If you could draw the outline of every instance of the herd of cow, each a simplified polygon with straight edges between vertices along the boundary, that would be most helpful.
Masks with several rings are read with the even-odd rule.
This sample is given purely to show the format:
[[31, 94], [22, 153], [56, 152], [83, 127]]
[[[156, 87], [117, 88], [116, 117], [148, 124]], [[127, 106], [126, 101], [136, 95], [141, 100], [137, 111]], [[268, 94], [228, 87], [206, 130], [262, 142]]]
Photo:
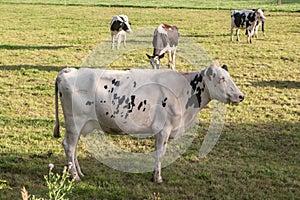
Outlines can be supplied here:
[[[160, 69], [160, 59], [163, 58], [165, 53], [168, 52], [168, 64], [169, 68], [175, 69], [175, 57], [176, 51], [178, 44], [178, 40], [180, 35], [177, 27], [162, 23], [155, 29], [152, 43], [154, 48], [153, 54], [151, 56], [147, 54], [151, 64], [154, 69]], [[264, 23], [266, 19], [262, 10], [260, 9], [254, 9], [252, 10], [236, 10], [231, 12], [231, 41], [233, 41], [233, 30], [236, 29], [236, 33], [237, 41], [239, 41], [239, 35], [240, 29], [246, 29], [247, 41], [248, 43], [252, 43], [252, 36], [258, 38], [258, 31], [260, 26], [262, 26], [262, 31], [264, 35]], [[110, 25], [112, 44], [112, 50], [114, 47], [114, 40], [118, 38], [117, 49], [119, 49], [123, 36], [124, 46], [126, 48], [126, 32], [131, 33], [132, 31], [130, 24], [126, 15], [118, 15], [113, 17]]]
[[[220, 66], [217, 60], [202, 71], [190, 72], [179, 72], [175, 70], [175, 55], [178, 44], [179, 34], [177, 27], [161, 23], [154, 32], [153, 43], [154, 50], [152, 55], [147, 54], [153, 69], [109, 70], [82, 68], [78, 69], [72, 68], [67, 68], [60, 71], [55, 82], [55, 90], [56, 124], [54, 128], [54, 137], [60, 137], [59, 130], [58, 98], [59, 96], [64, 116], [66, 133], [63, 144], [68, 162], [72, 162], [71, 175], [78, 180], [83, 176], [77, 157], [76, 149], [80, 136], [84, 136], [96, 129], [101, 130], [108, 134], [128, 134], [147, 137], [154, 136], [155, 142], [153, 181], [160, 184], [163, 180], [161, 174], [161, 164], [169, 140], [178, 138], [189, 128], [196, 118], [199, 111], [207, 105], [213, 99], [223, 103], [233, 103], [238, 104], [244, 100], [244, 95], [231, 79], [226, 65]], [[246, 29], [247, 41], [251, 44], [251, 38], [257, 35], [258, 27], [263, 24], [266, 18], [261, 9], [253, 10], [232, 11], [231, 16], [231, 40], [235, 28], [238, 41], [240, 28]], [[132, 32], [128, 18], [125, 14], [113, 17], [110, 26], [112, 41], [112, 49], [116, 38], [118, 39], [117, 48], [119, 48], [123, 36], [126, 47], [126, 32]], [[156, 70], [160, 68], [160, 60], [167, 51], [169, 55], [169, 69]]]

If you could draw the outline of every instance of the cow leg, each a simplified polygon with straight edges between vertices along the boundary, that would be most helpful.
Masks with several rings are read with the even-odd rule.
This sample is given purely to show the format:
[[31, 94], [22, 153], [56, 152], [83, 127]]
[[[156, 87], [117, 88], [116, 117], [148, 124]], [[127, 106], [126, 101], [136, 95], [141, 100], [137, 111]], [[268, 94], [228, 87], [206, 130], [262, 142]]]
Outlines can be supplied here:
[[156, 183], [162, 183], [163, 181], [161, 174], [161, 165], [163, 158], [163, 157], [166, 152], [167, 143], [170, 133], [170, 131], [165, 131], [163, 130], [156, 134], [155, 143], [155, 167], [153, 175], [153, 181]]
[[117, 35], [118, 40], [117, 43], [117, 49], [121, 48], [120, 47], [120, 46], [122, 39], [122, 34], [120, 34], [120, 31]]
[[124, 48], [126, 48], [126, 32], [124, 32], [124, 42], [123, 40], [124, 44]]
[[76, 179], [74, 180], [80, 181], [80, 177], [78, 175], [77, 169], [79, 169], [80, 174], [81, 172], [78, 160], [77, 161], [76, 148], [78, 143], [79, 135], [76, 131], [72, 132], [70, 131], [66, 131], [66, 133], [65, 137], [63, 141], [63, 146], [66, 154], [67, 160], [68, 163], [72, 163], [72, 166], [70, 170], [70, 174]]
[[172, 55], [172, 51], [168, 51], [168, 68], [172, 68], [173, 69]]
[[256, 25], [254, 34], [255, 38], [259, 39], [258, 38], [258, 31], [259, 27], [257, 26]]
[[247, 33], [248, 31], [247, 41], [248, 43], [252, 43], [251, 39], [253, 34], [251, 30], [250, 32], [248, 29]]
[[231, 29], [230, 36], [231, 34], [230, 40], [233, 41], [233, 31], [234, 27], [231, 27]]
[[84, 176], [85, 176], [82, 172], [78, 161], [77, 154], [77, 149], [75, 152], [75, 164], [78, 174], [83, 177]]
[[114, 49], [114, 42], [115, 38], [113, 33], [111, 33], [111, 40], [112, 42], [111, 49]]
[[172, 61], [173, 65], [172, 66], [172, 70], [175, 70], [175, 63], [176, 51], [176, 47], [175, 50], [173, 52]]
[[237, 41], [239, 41], [239, 35], [240, 29], [237, 29], [236, 32]]

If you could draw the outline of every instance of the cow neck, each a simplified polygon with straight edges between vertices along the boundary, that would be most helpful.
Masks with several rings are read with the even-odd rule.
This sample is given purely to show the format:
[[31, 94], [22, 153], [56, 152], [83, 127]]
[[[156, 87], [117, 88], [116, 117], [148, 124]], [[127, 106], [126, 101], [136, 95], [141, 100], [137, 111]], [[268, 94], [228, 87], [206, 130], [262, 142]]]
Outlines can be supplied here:
[[204, 76], [204, 71], [200, 72], [195, 72], [187, 73], [187, 79], [190, 85], [189, 92], [188, 100], [186, 105], [186, 109], [189, 107], [198, 109], [202, 109], [204, 107], [209, 103], [210, 99], [210, 98], [209, 92], [206, 86], [205, 82], [203, 78]]
[[[211, 99], [208, 88], [205, 82], [204, 78], [203, 79], [203, 81], [204, 91], [202, 92], [201, 99], [200, 109], [204, 108], [211, 100]], [[203, 70], [200, 73], [201, 76], [202, 74], [202, 77], [204, 77], [204, 71], [205, 73], [206, 70], [207, 69]]]

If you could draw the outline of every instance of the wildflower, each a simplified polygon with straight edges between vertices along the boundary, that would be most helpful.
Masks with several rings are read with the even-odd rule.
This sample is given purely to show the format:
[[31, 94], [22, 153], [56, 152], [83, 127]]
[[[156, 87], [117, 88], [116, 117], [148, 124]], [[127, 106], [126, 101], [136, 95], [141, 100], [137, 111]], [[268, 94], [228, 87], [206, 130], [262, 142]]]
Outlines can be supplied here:
[[65, 174], [67, 171], [67, 166], [64, 166], [63, 170], [63, 174]]
[[51, 163], [48, 165], [50, 169], [51, 171], [54, 167], [54, 164]]

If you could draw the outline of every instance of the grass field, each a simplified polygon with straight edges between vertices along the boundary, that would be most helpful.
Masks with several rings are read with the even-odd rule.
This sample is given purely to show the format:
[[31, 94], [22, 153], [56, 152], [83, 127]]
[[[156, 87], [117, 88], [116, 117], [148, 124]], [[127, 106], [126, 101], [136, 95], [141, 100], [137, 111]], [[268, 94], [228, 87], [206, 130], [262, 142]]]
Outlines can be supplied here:
[[[81, 67], [86, 57], [93, 51], [96, 46], [110, 37], [108, 25], [113, 15], [123, 13], [129, 15], [133, 30], [144, 27], [154, 27], [164, 21], [178, 26], [182, 37], [190, 37], [200, 44], [209, 54], [212, 59], [218, 59], [220, 63], [228, 65], [232, 78], [247, 97], [239, 106], [227, 106], [226, 123], [219, 141], [211, 153], [204, 159], [198, 159], [199, 150], [210, 121], [210, 109], [204, 109], [199, 116], [201, 120], [200, 131], [187, 152], [175, 162], [162, 170], [165, 181], [161, 186], [151, 182], [151, 173], [136, 174], [120, 172], [107, 167], [99, 162], [89, 154], [81, 142], [78, 149], [79, 159], [83, 172], [87, 175], [82, 182], [77, 183], [69, 199], [154, 199], [158, 192], [162, 199], [300, 199], [300, 103], [299, 99], [300, 85], [300, 49], [299, 26], [300, 12], [265, 12], [267, 19], [265, 30], [266, 35], [254, 40], [250, 46], [243, 35], [240, 42], [231, 42], [229, 33], [230, 21], [228, 10], [173, 9], [158, 8], [44, 5], [0, 3], [1, 20], [0, 29], [0, 114], [0, 180], [6, 180], [10, 189], [0, 189], [0, 199], [21, 199], [20, 188], [25, 185], [29, 193], [43, 198], [48, 190], [42, 176], [48, 173], [48, 163], [55, 163], [54, 171], [59, 173], [66, 162], [65, 156], [61, 143], [63, 138], [55, 139], [52, 132], [55, 123], [54, 112], [54, 81], [57, 74], [64, 67]], [[147, 62], [146, 56], [141, 56], [140, 52], [133, 52], [131, 56], [137, 59], [124, 58], [129, 66], [139, 62]], [[186, 71], [184, 61], [179, 59], [177, 70]], [[117, 140], [119, 145], [128, 148], [127, 144], [130, 140]], [[128, 36], [129, 40], [133, 38], [133, 34]], [[59, 118], [63, 119], [61, 110]]]

